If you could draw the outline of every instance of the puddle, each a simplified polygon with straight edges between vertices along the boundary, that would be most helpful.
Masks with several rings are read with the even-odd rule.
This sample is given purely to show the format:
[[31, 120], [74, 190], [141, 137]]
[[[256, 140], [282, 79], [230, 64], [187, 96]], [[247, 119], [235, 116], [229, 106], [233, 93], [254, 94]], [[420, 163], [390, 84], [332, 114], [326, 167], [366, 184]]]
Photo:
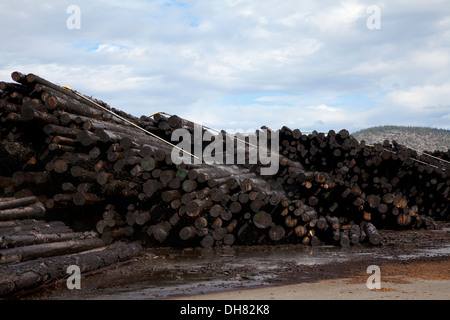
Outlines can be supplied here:
[[[68, 290], [64, 282], [20, 298], [30, 299], [161, 299], [230, 290], [254, 288], [274, 284], [285, 271], [304, 266], [318, 266], [355, 260], [378, 258], [407, 260], [422, 257], [450, 255], [450, 243], [446, 240], [436, 245], [429, 243], [425, 246], [412, 245], [402, 240], [394, 245], [376, 247], [360, 245], [345, 248], [334, 246], [311, 247], [302, 245], [258, 246], [253, 247], [241, 246], [187, 249], [183, 250], [168, 248], [148, 248], [138, 257], [125, 263], [119, 268], [100, 271], [82, 276], [82, 290]], [[314, 279], [314, 274], [302, 274], [303, 280], [311, 275]]]
[[398, 258], [405, 260], [421, 257], [432, 257], [439, 256], [450, 255], [450, 244], [447, 244], [442, 247], [432, 248], [423, 249], [419, 249], [411, 254], [399, 255], [398, 254]]

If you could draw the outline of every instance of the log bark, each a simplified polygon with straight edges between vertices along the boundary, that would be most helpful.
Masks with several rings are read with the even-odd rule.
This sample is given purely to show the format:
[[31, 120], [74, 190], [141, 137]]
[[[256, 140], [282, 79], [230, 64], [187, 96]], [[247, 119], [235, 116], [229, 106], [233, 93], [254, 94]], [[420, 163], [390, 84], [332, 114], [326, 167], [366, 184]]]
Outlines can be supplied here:
[[20, 272], [9, 266], [0, 266], [0, 273], [2, 276], [0, 279], [0, 296], [5, 296], [25, 290], [34, 288], [45, 284], [49, 284], [61, 279], [68, 277], [67, 270], [67, 266], [72, 265], [78, 265], [82, 274], [87, 272], [96, 270], [110, 266], [117, 262], [129, 259], [141, 252], [142, 246], [137, 243], [129, 243], [117, 242], [111, 245], [102, 247], [94, 251], [89, 251], [74, 255], [63, 255], [47, 258], [45, 263], [40, 259], [30, 261], [22, 262], [20, 266]]
[[364, 230], [368, 238], [369, 243], [376, 245], [380, 244], [381, 243], [383, 239], [378, 232], [375, 226], [371, 223], [366, 223], [364, 226]]
[[44, 216], [46, 211], [45, 206], [40, 202], [39, 202], [26, 207], [15, 208], [11, 209], [7, 209], [0, 211], [0, 222], [1, 220], [24, 219], [35, 218], [39, 218]]
[[96, 238], [91, 239], [73, 240], [51, 243], [46, 243], [21, 247], [0, 250], [0, 264], [7, 264], [16, 263], [29, 260], [48, 257], [58, 255], [74, 253], [101, 247], [104, 246], [103, 240]]
[[28, 233], [8, 235], [0, 237], [0, 248], [4, 248], [19, 247], [39, 244], [46, 243], [56, 242], [79, 239], [92, 238], [97, 237], [97, 234], [93, 232], [75, 232], [53, 233], [47, 234], [32, 232], [34, 233]]
[[19, 199], [13, 199], [6, 201], [4, 201], [0, 202], [0, 210], [10, 209], [12, 208], [21, 207], [38, 202], [38, 198], [35, 196], [30, 196], [32, 197], [27, 197]]

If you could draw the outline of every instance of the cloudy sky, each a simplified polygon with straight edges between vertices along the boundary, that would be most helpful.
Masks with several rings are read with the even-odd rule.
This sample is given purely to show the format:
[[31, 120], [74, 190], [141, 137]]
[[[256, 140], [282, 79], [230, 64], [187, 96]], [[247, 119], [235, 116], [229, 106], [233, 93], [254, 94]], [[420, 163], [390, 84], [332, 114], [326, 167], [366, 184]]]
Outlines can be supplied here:
[[[277, 129], [285, 125], [293, 129], [327, 131], [345, 128], [352, 132], [359, 129], [377, 125], [427, 126], [450, 129], [450, 2], [446, 0], [392, 0], [388, 1], [318, 0], [256, 0], [201, 0], [66, 1], [1, 0], [0, 5], [0, 80], [11, 81], [10, 74], [16, 70], [26, 73], [34, 73], [53, 82], [71, 87], [83, 93], [105, 101], [115, 107], [137, 116], [163, 111], [220, 129], [257, 129], [264, 125]], [[79, 21], [76, 11], [71, 11], [73, 4], [79, 8]]]

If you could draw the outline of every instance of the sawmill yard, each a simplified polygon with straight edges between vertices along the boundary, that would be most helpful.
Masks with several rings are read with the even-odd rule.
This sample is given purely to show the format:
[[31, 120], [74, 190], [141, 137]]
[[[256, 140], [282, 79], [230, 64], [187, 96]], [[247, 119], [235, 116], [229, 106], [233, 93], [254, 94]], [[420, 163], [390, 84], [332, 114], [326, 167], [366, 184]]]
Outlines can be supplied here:
[[[32, 73], [26, 74], [16, 71], [11, 74], [12, 82], [0, 81], [0, 296], [7, 299], [316, 299], [449, 299], [450, 150], [421, 151], [387, 140], [372, 144], [356, 140], [347, 130], [305, 133], [295, 128], [261, 128], [253, 134], [239, 135], [197, 126], [194, 122], [164, 112], [138, 118], [67, 87], [61, 87]], [[69, 267], [81, 271], [81, 288], [68, 289]], [[370, 281], [373, 266], [380, 277]]]

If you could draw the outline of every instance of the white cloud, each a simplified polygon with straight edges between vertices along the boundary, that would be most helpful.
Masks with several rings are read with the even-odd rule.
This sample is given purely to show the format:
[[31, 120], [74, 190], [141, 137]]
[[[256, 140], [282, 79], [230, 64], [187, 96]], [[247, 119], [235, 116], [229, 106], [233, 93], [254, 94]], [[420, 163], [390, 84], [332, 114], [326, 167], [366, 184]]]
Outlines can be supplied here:
[[[0, 24], [3, 45], [0, 54], [0, 80], [9, 81], [13, 70], [36, 73], [54, 82], [70, 86], [136, 115], [165, 111], [205, 121], [218, 128], [238, 126], [259, 128], [264, 123], [275, 128], [283, 125], [326, 129], [357, 128], [365, 126], [397, 123], [448, 126], [448, 115], [450, 60], [449, 52], [450, 34], [450, 2], [443, 0], [431, 0], [427, 2], [401, 0], [370, 3], [355, 0], [323, 1], [272, 0], [186, 1], [182, 4], [168, 1], [76, 1], [81, 9], [81, 30], [66, 29], [67, 9], [71, 1], [49, 1], [33, 2], [19, 0], [0, 3]], [[366, 28], [367, 8], [371, 3], [381, 7], [381, 30], [370, 30]], [[239, 96], [253, 96], [242, 103]], [[240, 105], [230, 103], [234, 98]], [[372, 99], [375, 104], [365, 102]]]
[[450, 110], [450, 83], [447, 83], [437, 86], [428, 85], [420, 87], [412, 87], [407, 90], [394, 91], [387, 95], [385, 101], [389, 102], [398, 107], [412, 111], [425, 112], [435, 110]]

